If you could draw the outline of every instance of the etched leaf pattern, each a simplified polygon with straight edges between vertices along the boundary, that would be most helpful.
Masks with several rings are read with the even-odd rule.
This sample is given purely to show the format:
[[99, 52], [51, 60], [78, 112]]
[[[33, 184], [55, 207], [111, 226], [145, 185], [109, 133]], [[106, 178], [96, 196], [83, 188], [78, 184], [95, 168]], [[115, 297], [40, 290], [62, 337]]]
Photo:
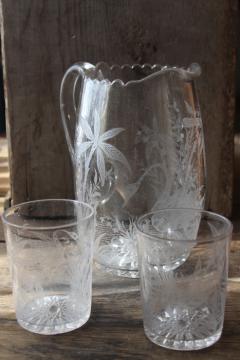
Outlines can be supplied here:
[[[79, 143], [76, 147], [77, 164], [76, 177], [77, 199], [91, 202], [97, 206], [103, 198], [107, 211], [100, 216], [104, 219], [103, 223], [108, 224], [109, 209], [113, 204], [115, 213], [124, 212], [124, 217], [118, 217], [126, 219], [135, 215], [135, 208], [132, 213], [131, 202], [137, 204], [143, 190], [148, 202], [148, 210], [156, 210], [163, 207], [184, 207], [199, 208], [203, 207], [205, 192], [204, 186], [203, 161], [204, 146], [201, 120], [200, 116], [190, 103], [182, 101], [184, 96], [180, 95], [178, 102], [173, 98], [164, 99], [165, 103], [159, 105], [165, 112], [158, 112], [146, 121], [139, 120], [136, 124], [136, 133], [133, 137], [133, 144], [131, 150], [131, 163], [136, 152], [137, 163], [133, 167], [139, 175], [135, 177], [130, 167], [128, 160], [121, 150], [123, 150], [107, 142], [122, 133], [124, 129], [120, 127], [109, 129], [103, 133], [103, 128], [107, 122], [104, 116], [106, 109], [99, 112], [93, 109], [89, 109], [89, 118], [80, 117], [78, 125], [81, 135], [78, 139]], [[107, 255], [107, 245], [116, 249], [116, 259], [120, 253], [124, 256], [122, 249], [126, 250], [127, 257], [136, 258], [136, 243], [133, 234], [126, 236], [124, 242], [120, 231], [115, 235], [117, 222], [113, 216], [111, 220], [112, 224], [104, 226], [97, 220], [97, 235], [96, 248], [101, 248]], [[103, 194], [110, 193], [115, 185], [113, 199], [117, 201], [108, 207], [108, 197], [104, 198]], [[109, 164], [113, 164], [114, 170], [117, 166], [119, 177], [114, 178], [109, 170]], [[112, 253], [108, 258], [114, 261]], [[141, 158], [139, 154], [139, 148], [141, 148]], [[121, 196], [122, 203], [118, 203]], [[196, 222], [192, 227], [197, 227]], [[121, 125], [121, 118], [118, 124]]]
[[[97, 245], [96, 252], [98, 257], [96, 258], [101, 258], [109, 257], [109, 263], [113, 265], [118, 262], [126, 271], [125, 265], [127, 260], [131, 258], [131, 264], [132, 268], [137, 269], [138, 262], [136, 248], [135, 223], [135, 219], [131, 218], [126, 221], [121, 221], [116, 217], [111, 217], [103, 216], [98, 219], [96, 232], [97, 234]], [[110, 257], [109, 256], [109, 246], [114, 250]], [[124, 276], [123, 272], [121, 276]]]
[[[164, 207], [186, 207], [201, 208], [203, 207], [205, 191], [203, 178], [204, 178], [203, 168], [204, 146], [201, 119], [198, 114], [194, 112], [192, 106], [185, 101], [186, 112], [189, 117], [182, 118], [182, 115], [174, 98], [172, 102], [169, 106], [169, 122], [171, 122], [171, 136], [162, 133], [162, 130], [159, 125], [159, 120], [155, 116], [152, 120], [152, 127], [145, 124], [138, 130], [135, 143], [144, 145], [145, 151], [145, 156], [147, 167], [143, 165], [144, 172], [136, 182], [126, 184], [125, 191], [125, 205], [133, 196], [137, 195], [142, 183], [146, 179], [149, 188], [151, 188], [155, 194], [154, 198], [156, 199], [152, 206], [152, 210]], [[187, 118], [188, 120], [187, 124], [184, 123]]]
[[[157, 120], [153, 118], [153, 127], [152, 129], [145, 125], [142, 129], [140, 136], [146, 147], [146, 156], [147, 162], [151, 164], [142, 177], [147, 176], [150, 185], [156, 193], [157, 201], [152, 205], [152, 210], [164, 207], [185, 207], [202, 208], [204, 200], [204, 186], [201, 177], [203, 177], [201, 159], [203, 157], [204, 147], [202, 129], [199, 125], [196, 114], [192, 121], [191, 126], [184, 126], [183, 120], [175, 102], [170, 106], [170, 111], [172, 118], [172, 137], [163, 136], [160, 131], [157, 125]], [[193, 116], [193, 111], [191, 106], [185, 102], [189, 114]], [[158, 166], [162, 173], [151, 171], [153, 165]]]
[[[152, 211], [164, 207], [172, 208], [179, 207], [202, 208], [204, 200], [204, 185], [201, 178], [201, 171], [203, 170], [198, 168], [198, 162], [203, 156], [204, 147], [202, 130], [200, 121], [196, 121], [197, 115], [193, 113], [192, 107], [187, 103], [186, 106], [190, 116], [194, 116], [185, 128], [175, 102], [174, 101], [170, 112], [173, 114], [172, 125], [173, 132], [172, 137], [168, 136], [164, 136], [159, 128], [158, 119], [154, 118], [152, 128], [146, 125], [142, 126], [138, 132], [136, 142], [144, 145], [146, 161], [149, 166], [145, 168], [143, 174], [133, 183], [126, 183], [124, 190], [124, 202], [123, 206], [126, 206], [132, 197], [138, 196], [141, 185], [145, 179], [147, 180], [148, 188], [152, 188], [155, 194], [155, 201], [152, 206]], [[180, 263], [184, 262], [191, 250], [191, 245], [187, 246], [183, 249], [174, 243], [166, 243], [159, 256], [165, 259], [166, 268], [171, 268], [178, 267]], [[188, 238], [194, 239], [198, 229], [199, 219], [192, 216], [182, 217], [174, 220], [176, 224], [181, 223], [181, 234]], [[128, 239], [128, 245], [121, 243], [120, 247], [125, 249], [127, 256], [131, 253], [132, 260], [136, 252], [134, 236], [132, 236], [132, 240]], [[113, 221], [113, 230], [108, 230], [112, 236], [110, 244], [114, 243], [117, 250], [117, 241], [114, 235], [114, 229], [117, 221]], [[119, 233], [117, 238], [122, 239], [121, 234]], [[116, 257], [119, 257], [118, 252], [116, 249]]]
[[121, 163], [130, 173], [130, 167], [128, 162], [125, 156], [113, 145], [107, 143], [107, 141], [113, 138], [121, 133], [125, 129], [121, 128], [115, 128], [107, 131], [103, 133], [100, 132], [101, 126], [101, 119], [96, 110], [94, 113], [94, 120], [93, 131], [91, 128], [87, 120], [83, 116], [80, 122], [80, 126], [87, 140], [78, 145], [77, 152], [77, 162], [81, 161], [82, 156], [85, 155], [86, 156], [84, 160], [85, 164], [85, 174], [83, 184], [83, 193], [88, 192], [88, 186], [87, 181], [92, 159], [95, 157], [96, 161], [96, 168], [98, 172], [99, 176], [99, 182], [101, 186], [104, 186], [106, 179], [107, 174], [106, 169], [106, 160], [107, 160], [117, 165], [116, 163]]
[[158, 342], [160, 338], [166, 337], [166, 341], [180, 341], [179, 346], [183, 346], [188, 341], [201, 340], [213, 336], [221, 330], [223, 324], [223, 320], [227, 275], [224, 258], [226, 258], [224, 241], [221, 245], [217, 244], [218, 252], [216, 255], [216, 244], [206, 244], [204, 249], [196, 247], [192, 249], [192, 251], [185, 263], [176, 269], [168, 271], [164, 271], [161, 265], [154, 256], [155, 250], [148, 248], [141, 252], [140, 263], [142, 278], [142, 284], [141, 288], [144, 305], [144, 309], [148, 331], [151, 338]]
[[102, 150], [108, 159], [113, 160], [111, 161], [116, 161], [122, 164], [129, 172], [131, 171], [130, 166], [125, 156], [114, 146], [110, 144], [104, 143], [104, 146], [102, 146]]
[[[91, 300], [92, 268], [92, 260], [91, 239], [79, 242], [79, 236], [86, 236], [87, 230], [83, 234], [75, 231], [57, 230], [48, 234], [44, 234], [36, 231], [32, 232], [25, 229], [21, 238], [18, 234], [12, 235], [11, 243], [14, 243], [12, 256], [14, 265], [15, 279], [13, 286], [13, 291], [17, 300], [16, 310], [21, 318], [26, 318], [27, 321], [42, 327], [46, 326], [50, 327], [76, 321], [76, 316], [79, 307], [83, 308], [90, 309]], [[32, 305], [28, 305], [31, 299]], [[59, 294], [54, 297], [54, 293]], [[16, 286], [18, 287], [17, 293]]]
[[104, 142], [116, 136], [122, 132], [123, 131], [125, 130], [122, 128], [115, 128], [110, 130], [109, 130], [104, 133], [101, 136], [103, 142], [104, 140]]

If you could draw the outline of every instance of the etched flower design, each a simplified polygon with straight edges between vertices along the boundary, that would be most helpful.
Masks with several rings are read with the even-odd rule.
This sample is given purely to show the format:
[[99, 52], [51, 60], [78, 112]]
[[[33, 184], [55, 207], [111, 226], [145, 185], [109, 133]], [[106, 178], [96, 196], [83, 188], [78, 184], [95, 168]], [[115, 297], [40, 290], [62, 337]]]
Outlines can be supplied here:
[[96, 156], [97, 169], [99, 173], [100, 180], [102, 187], [105, 183], [106, 177], [106, 168], [105, 159], [108, 159], [113, 162], [118, 162], [125, 166], [130, 172], [130, 167], [128, 162], [125, 156], [114, 146], [106, 142], [121, 133], [125, 129], [121, 128], [114, 128], [105, 132], [101, 134], [101, 119], [96, 111], [94, 114], [94, 124], [93, 131], [85, 118], [81, 118], [81, 127], [83, 132], [87, 139], [87, 140], [79, 145], [77, 155], [79, 160], [83, 154], [86, 154], [85, 169], [85, 183], [88, 172], [90, 163], [94, 155]]
[[[39, 327], [47, 327], [53, 331], [54, 331], [54, 327], [68, 323], [74, 322], [76, 319], [76, 312], [80, 306], [76, 302], [72, 301], [70, 297], [64, 296], [52, 295], [54, 296], [46, 296], [42, 298], [39, 298], [31, 303], [26, 305], [22, 310], [21, 308], [22, 319], [31, 324], [35, 324]], [[53, 333], [52, 331], [48, 333]]]
[[116, 228], [112, 230], [120, 235], [120, 236], [128, 241], [132, 241], [134, 238], [134, 229], [135, 231], [134, 223], [134, 219], [130, 218], [127, 223], [126, 225], [123, 220], [121, 223], [118, 218], [115, 218], [116, 224]]
[[[165, 342], [175, 341], [179, 342], [179, 346], [185, 347], [189, 341], [201, 340], [205, 338], [207, 334], [215, 334], [219, 328], [220, 324], [219, 319], [215, 318], [215, 314], [212, 314], [207, 306], [202, 305], [202, 307], [196, 308], [187, 309], [184, 307], [170, 307], [157, 316], [156, 322], [156, 326], [159, 334], [161, 338], [165, 338]], [[189, 346], [193, 345], [190, 342]]]
[[[113, 265], [117, 262], [121, 268], [125, 268], [125, 269], [129, 267], [129, 260], [131, 263], [131, 268], [137, 269], [138, 265], [138, 261], [136, 247], [136, 241], [134, 232], [135, 228], [134, 223], [134, 219], [130, 218], [127, 222], [121, 221], [117, 218], [112, 220], [110, 225], [112, 228], [112, 237], [108, 243], [103, 242], [103, 243], [99, 248], [98, 255], [100, 255], [101, 259], [108, 259], [108, 263]], [[103, 238], [104, 240], [106, 236], [104, 233], [100, 235], [99, 234], [98, 245]], [[111, 247], [112, 251], [111, 256], [109, 253]]]

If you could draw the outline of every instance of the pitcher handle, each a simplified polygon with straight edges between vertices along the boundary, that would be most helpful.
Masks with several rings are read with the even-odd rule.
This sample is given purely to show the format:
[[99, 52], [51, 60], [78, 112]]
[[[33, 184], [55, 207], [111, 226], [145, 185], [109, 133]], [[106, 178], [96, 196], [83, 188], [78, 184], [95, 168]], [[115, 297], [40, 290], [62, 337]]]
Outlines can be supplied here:
[[[75, 164], [74, 138], [74, 134], [70, 135], [70, 121], [75, 121], [77, 124], [78, 115], [80, 107], [80, 103], [81, 95], [83, 87], [84, 80], [87, 74], [91, 71], [95, 69], [95, 66], [91, 64], [82, 62], [84, 63], [77, 63], [71, 66], [65, 73], [61, 82], [60, 91], [60, 108], [61, 118], [64, 130], [69, 151], [73, 165]], [[67, 105], [70, 105], [71, 109], [74, 119], [71, 119], [71, 114], [67, 110]], [[77, 89], [80, 88], [80, 91], [77, 99]], [[79, 81], [81, 81], [79, 88]], [[70, 97], [70, 100], [67, 99]]]

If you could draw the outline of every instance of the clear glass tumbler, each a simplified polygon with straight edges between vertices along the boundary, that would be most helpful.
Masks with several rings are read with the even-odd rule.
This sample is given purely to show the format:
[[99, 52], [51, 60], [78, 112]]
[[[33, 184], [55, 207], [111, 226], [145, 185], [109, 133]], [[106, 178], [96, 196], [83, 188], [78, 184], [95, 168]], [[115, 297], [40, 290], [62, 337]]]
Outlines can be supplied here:
[[202, 210], [184, 209], [166, 209], [143, 215], [136, 224], [137, 231], [141, 285], [141, 293], [143, 308], [144, 329], [147, 337], [156, 344], [167, 348], [178, 350], [196, 350], [210, 346], [220, 338], [223, 326], [228, 268], [228, 252], [232, 229], [230, 221], [219, 215]]
[[2, 217], [3, 221], [13, 283], [13, 292], [17, 321], [24, 328], [30, 331], [41, 334], [55, 334], [67, 332], [80, 327], [89, 320], [91, 309], [92, 277], [92, 253], [94, 237], [94, 211], [90, 205], [72, 200], [39, 200], [20, 204], [6, 210]]

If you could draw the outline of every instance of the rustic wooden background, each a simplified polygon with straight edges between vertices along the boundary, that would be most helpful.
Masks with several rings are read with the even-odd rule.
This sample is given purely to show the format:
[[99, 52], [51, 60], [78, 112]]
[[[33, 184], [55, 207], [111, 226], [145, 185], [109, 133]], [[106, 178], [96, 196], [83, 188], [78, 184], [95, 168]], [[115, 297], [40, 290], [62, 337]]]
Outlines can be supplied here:
[[12, 198], [14, 203], [32, 199], [51, 197], [73, 197], [71, 165], [60, 122], [59, 105], [59, 88], [61, 79], [66, 69], [75, 61], [87, 61], [93, 63], [103, 60], [109, 63], [154, 63], [187, 65], [193, 62], [199, 62], [202, 67], [202, 76], [198, 82], [205, 133], [207, 159], [208, 191], [207, 207], [229, 216], [232, 208], [233, 160], [234, 83], [235, 61], [235, 42], [237, 7], [237, 0], [117, 0], [1, 0], [1, 29], [7, 115], [7, 131], [9, 142]]

